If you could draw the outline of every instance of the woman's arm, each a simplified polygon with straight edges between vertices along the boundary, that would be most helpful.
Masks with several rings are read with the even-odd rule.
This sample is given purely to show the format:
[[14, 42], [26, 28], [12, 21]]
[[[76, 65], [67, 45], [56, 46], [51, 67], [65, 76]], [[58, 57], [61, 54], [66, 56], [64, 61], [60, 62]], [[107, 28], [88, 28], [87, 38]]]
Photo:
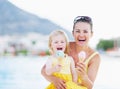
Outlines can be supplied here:
[[86, 67], [84, 63], [83, 62], [79, 63], [78, 63], [77, 67], [78, 71], [78, 74], [81, 76], [82, 80], [82, 85], [87, 87], [88, 89], [92, 89], [94, 82], [96, 78], [100, 63], [100, 56], [99, 55], [95, 55], [97, 56], [93, 57], [89, 63], [87, 73], [86, 72], [86, 68], [85, 70]]

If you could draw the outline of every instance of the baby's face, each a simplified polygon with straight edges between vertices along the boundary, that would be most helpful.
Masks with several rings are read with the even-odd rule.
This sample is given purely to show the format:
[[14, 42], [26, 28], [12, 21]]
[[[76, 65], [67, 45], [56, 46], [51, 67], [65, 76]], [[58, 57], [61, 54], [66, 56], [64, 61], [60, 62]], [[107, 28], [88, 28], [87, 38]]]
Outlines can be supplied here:
[[66, 42], [65, 38], [61, 35], [56, 35], [58, 36], [54, 36], [52, 39], [52, 41], [51, 45], [54, 52], [58, 51], [59, 50], [64, 52], [66, 48]]

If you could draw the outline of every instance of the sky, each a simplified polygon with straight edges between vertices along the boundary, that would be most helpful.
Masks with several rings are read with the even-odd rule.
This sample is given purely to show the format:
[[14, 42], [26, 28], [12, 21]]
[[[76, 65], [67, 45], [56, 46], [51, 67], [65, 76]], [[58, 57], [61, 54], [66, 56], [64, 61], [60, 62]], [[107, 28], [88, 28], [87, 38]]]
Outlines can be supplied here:
[[118, 32], [120, 29], [120, 12], [119, 7], [120, 9], [119, 0], [7, 0], [14, 4], [18, 7], [28, 12], [36, 15], [40, 17], [41, 18], [45, 18], [50, 20], [66, 29], [67, 29], [71, 32], [72, 31], [73, 21], [76, 16], [86, 15], [91, 17], [93, 21], [93, 29], [94, 33], [90, 43], [92, 45], [90, 46], [95, 46], [99, 41], [99, 39], [109, 39], [113, 38], [120, 37], [120, 33]]

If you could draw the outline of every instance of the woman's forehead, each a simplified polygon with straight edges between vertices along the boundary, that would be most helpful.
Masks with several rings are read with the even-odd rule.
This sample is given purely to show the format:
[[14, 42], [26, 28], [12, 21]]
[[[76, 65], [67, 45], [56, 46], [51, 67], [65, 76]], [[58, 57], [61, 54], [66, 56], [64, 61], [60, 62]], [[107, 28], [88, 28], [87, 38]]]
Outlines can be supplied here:
[[90, 24], [83, 22], [79, 22], [75, 24], [74, 28], [77, 29], [75, 28], [86, 29], [91, 29], [91, 28]]

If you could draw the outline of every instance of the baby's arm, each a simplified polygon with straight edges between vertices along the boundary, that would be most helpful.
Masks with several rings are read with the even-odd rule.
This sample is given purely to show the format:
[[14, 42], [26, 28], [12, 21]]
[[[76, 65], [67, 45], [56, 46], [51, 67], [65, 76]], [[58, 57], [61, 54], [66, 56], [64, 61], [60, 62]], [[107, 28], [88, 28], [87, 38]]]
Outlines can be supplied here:
[[45, 71], [47, 75], [51, 75], [53, 72], [51, 59], [48, 59], [46, 63], [46, 66]]
[[58, 65], [52, 66], [52, 60], [50, 59], [48, 59], [46, 63], [46, 66], [45, 71], [47, 75], [51, 75], [55, 72], [56, 72], [60, 71], [61, 67], [61, 65]]
[[73, 58], [71, 56], [71, 67], [70, 65], [71, 69], [71, 70], [73, 82], [77, 83], [78, 77], [75, 67], [75, 64]]

